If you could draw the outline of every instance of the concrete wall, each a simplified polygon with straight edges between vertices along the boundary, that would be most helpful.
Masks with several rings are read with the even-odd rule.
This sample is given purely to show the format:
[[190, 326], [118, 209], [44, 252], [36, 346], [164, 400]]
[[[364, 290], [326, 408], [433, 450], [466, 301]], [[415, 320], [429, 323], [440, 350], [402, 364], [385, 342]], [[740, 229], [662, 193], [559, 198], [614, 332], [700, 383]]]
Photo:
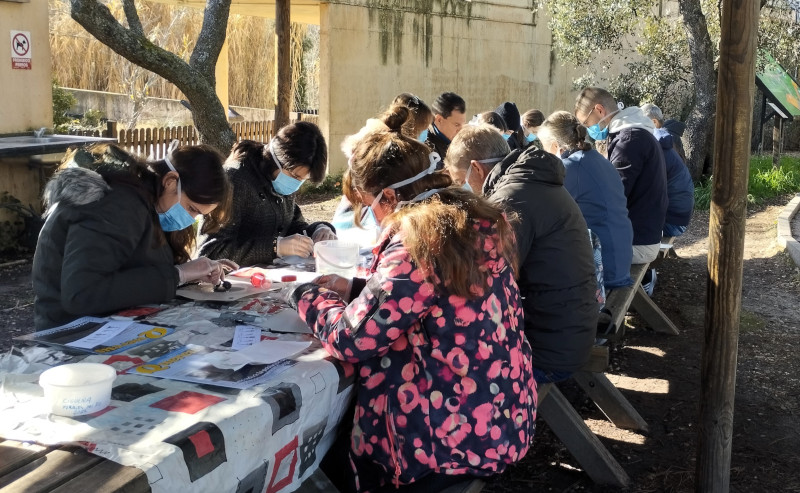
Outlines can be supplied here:
[[[82, 114], [91, 109], [102, 111], [105, 118], [117, 121], [123, 124], [130, 119], [134, 109], [130, 98], [125, 94], [67, 88], [76, 98], [77, 102], [69, 111], [73, 114]], [[177, 100], [154, 98], [150, 98], [147, 103], [138, 121], [138, 126], [180, 126], [193, 124], [191, 112]], [[275, 110], [232, 106], [231, 107], [244, 118], [232, 121], [260, 121], [273, 119]]]
[[[20, 3], [0, 0], [0, 89], [0, 134], [20, 132], [42, 127], [52, 127], [51, 60], [50, 61], [48, 2], [41, 0], [34, 0], [28, 3]], [[30, 70], [11, 69], [11, 30], [30, 31], [32, 61]]]
[[536, 0], [508, 0], [504, 2], [431, 0], [411, 2], [396, 0], [332, 0], [321, 5], [321, 54], [320, 121], [330, 147], [330, 172], [342, 171], [347, 165], [339, 147], [344, 137], [359, 130], [366, 120], [385, 108], [398, 92], [411, 91], [430, 104], [441, 92], [454, 91], [466, 99], [468, 116], [495, 108], [503, 101], [515, 101], [521, 113], [535, 106], [546, 114], [559, 109], [573, 109], [575, 93], [571, 90], [573, 73], [563, 67], [551, 52], [550, 32], [541, 13], [536, 12]]

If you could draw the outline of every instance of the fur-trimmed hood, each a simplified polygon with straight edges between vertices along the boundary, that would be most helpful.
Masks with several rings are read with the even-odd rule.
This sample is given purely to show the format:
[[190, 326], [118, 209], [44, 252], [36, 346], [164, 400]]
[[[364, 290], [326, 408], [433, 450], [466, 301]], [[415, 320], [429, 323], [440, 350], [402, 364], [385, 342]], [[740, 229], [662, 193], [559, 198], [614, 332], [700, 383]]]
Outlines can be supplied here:
[[46, 210], [44, 216], [48, 215], [57, 204], [62, 203], [66, 205], [85, 205], [102, 199], [111, 189], [99, 173], [88, 169], [75, 166], [71, 166], [58, 171], [49, 181], [45, 188], [43, 199]]

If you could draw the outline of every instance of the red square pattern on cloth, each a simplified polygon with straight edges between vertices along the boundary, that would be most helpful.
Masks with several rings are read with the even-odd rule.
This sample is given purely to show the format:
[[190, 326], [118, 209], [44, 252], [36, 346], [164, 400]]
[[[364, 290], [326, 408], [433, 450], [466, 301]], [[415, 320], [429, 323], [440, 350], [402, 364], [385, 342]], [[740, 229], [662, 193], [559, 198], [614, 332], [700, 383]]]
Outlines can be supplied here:
[[[295, 469], [298, 458], [297, 447], [298, 449], [298, 438], [296, 435], [294, 439], [278, 451], [275, 456], [274, 465], [269, 485], [265, 493], [274, 493], [279, 491], [291, 483], [295, 473]], [[276, 482], [276, 476], [281, 469], [286, 469], [282, 461], [289, 460], [288, 470], [285, 476]]]
[[209, 435], [207, 431], [203, 430], [193, 435], [188, 437], [195, 447], [197, 454], [198, 458], [205, 456], [209, 453], [214, 451], [214, 446]]
[[157, 408], [173, 412], [180, 412], [188, 414], [194, 414], [206, 408], [225, 400], [224, 398], [190, 391], [183, 391], [179, 393], [156, 402], [150, 405], [150, 407]]

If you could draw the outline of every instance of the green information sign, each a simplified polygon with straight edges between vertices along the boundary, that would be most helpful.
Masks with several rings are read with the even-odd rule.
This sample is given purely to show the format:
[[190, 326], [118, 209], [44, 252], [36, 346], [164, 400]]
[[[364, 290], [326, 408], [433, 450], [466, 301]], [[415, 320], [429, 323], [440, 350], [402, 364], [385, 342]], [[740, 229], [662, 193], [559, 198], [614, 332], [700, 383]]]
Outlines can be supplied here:
[[800, 117], [800, 87], [796, 81], [789, 75], [783, 67], [768, 54], [766, 54], [767, 62], [762, 73], [756, 74], [756, 83], [763, 92], [768, 100], [776, 105], [789, 119], [794, 119], [791, 117]]

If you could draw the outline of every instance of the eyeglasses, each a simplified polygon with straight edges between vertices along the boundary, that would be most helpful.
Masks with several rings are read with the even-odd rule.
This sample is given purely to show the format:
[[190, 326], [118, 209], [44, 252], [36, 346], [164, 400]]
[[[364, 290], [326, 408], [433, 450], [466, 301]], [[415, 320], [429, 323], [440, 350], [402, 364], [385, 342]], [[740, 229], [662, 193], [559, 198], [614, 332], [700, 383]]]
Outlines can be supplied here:
[[592, 107], [592, 109], [589, 114], [588, 113], [586, 117], [581, 123], [581, 125], [585, 126], [586, 122], [588, 119], [592, 114], [596, 108], [596, 105]]

